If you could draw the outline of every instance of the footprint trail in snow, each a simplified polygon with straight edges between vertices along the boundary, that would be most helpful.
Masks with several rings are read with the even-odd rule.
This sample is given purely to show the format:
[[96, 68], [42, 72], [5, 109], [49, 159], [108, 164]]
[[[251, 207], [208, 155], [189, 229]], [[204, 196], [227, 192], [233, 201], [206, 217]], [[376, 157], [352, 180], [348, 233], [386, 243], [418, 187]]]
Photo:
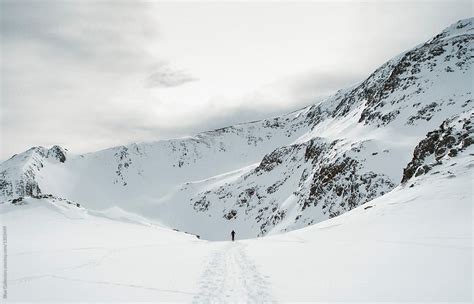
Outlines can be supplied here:
[[201, 277], [200, 284], [200, 289], [198, 293], [194, 298], [194, 303], [218, 303], [239, 302], [252, 303], [273, 302], [270, 290], [270, 285], [262, 274], [260, 274], [252, 260], [248, 258], [245, 252], [245, 245], [239, 242], [235, 242], [219, 248], [211, 254], [208, 264]]

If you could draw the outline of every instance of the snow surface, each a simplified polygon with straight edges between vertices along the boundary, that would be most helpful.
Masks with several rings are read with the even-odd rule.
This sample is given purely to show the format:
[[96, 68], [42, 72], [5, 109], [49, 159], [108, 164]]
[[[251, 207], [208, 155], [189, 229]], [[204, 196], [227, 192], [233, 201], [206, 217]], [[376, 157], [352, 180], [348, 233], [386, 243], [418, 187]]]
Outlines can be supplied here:
[[144, 224], [133, 219], [123, 221], [110, 219], [60, 201], [27, 198], [24, 205], [15, 206], [7, 204], [0, 205], [3, 225], [8, 225], [8, 296], [10, 300], [81, 301], [165, 301], [210, 302], [313, 301], [457, 301], [470, 302], [472, 298], [472, 169], [474, 165], [472, 150], [445, 163], [435, 173], [419, 176], [406, 185], [340, 216], [306, 228], [283, 234], [250, 240], [211, 242], [198, 239], [194, 236], [166, 229], [152, 223]]

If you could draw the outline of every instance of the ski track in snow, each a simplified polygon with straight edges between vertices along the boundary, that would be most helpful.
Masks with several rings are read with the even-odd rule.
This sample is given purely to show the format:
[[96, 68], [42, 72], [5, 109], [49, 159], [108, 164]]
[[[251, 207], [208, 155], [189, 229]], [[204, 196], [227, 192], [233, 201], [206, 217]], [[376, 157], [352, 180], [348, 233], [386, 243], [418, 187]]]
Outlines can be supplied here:
[[267, 276], [260, 274], [252, 260], [246, 254], [244, 244], [239, 242], [232, 242], [219, 248], [210, 255], [208, 264], [201, 277], [199, 284], [200, 286], [198, 294], [193, 299], [193, 303], [251, 303], [274, 302], [271, 295], [270, 288], [270, 284], [266, 281]]

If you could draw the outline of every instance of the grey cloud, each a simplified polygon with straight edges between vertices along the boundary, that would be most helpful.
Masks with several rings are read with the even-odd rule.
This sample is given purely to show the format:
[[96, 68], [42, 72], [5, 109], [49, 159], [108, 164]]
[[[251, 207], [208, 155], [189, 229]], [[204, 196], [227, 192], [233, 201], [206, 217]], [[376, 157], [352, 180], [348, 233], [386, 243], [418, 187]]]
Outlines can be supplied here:
[[324, 71], [316, 71], [318, 70], [294, 76], [290, 82], [290, 94], [292, 98], [297, 100], [301, 103], [305, 103], [313, 101], [317, 98], [324, 97], [334, 93], [338, 90], [342, 89], [362, 80], [369, 75], [372, 71], [368, 70], [362, 71], [346, 70]]
[[174, 70], [168, 66], [162, 64], [156, 71], [152, 73], [146, 78], [145, 83], [146, 88], [159, 88], [174, 87], [182, 85], [189, 82], [197, 81], [198, 79], [181, 70]]
[[33, 2], [21, 1], [1, 2], [1, 31], [3, 48], [8, 53], [9, 47], [26, 47], [34, 45], [37, 51], [46, 56], [69, 60], [75, 60], [91, 68], [115, 72], [120, 72], [125, 70], [146, 68], [152, 56], [144, 51], [141, 47], [147, 40], [159, 38], [159, 29], [148, 12], [148, 4], [143, 2], [134, 3], [121, 1], [113, 3], [113, 10], [110, 2], [96, 2], [92, 3], [65, 1], [39, 1]]
[[[187, 135], [194, 135], [198, 133], [236, 124], [268, 118], [286, 114], [297, 109], [314, 104], [323, 98], [337, 91], [364, 79], [369, 74], [362, 74], [354, 72], [347, 72], [339, 74], [335, 72], [311, 71], [311, 72], [293, 75], [270, 84], [265, 88], [241, 97], [237, 106], [226, 108], [224, 112], [221, 105], [226, 103], [226, 99], [216, 98], [210, 100], [206, 109], [196, 109], [198, 119], [187, 119], [185, 124], [179, 118], [175, 124], [161, 124], [147, 114], [144, 106], [144, 111], [138, 112], [127, 111], [122, 113], [120, 121], [112, 120], [105, 120], [101, 122], [103, 130], [115, 130], [111, 133], [119, 133], [125, 136], [129, 142], [152, 139], [171, 138]], [[287, 92], [280, 97], [285, 101], [277, 104], [266, 91], [274, 92], [279, 89]]]
[[345, 88], [357, 82], [364, 80], [372, 71], [360, 71], [344, 69], [339, 68], [338, 70], [329, 71], [319, 70], [314, 70], [303, 73], [290, 75], [286, 77], [279, 79], [262, 87], [257, 90], [242, 97], [241, 104], [251, 105], [253, 107], [259, 107], [269, 109], [268, 104], [277, 113], [283, 113], [307, 105], [315, 103], [321, 99], [337, 92], [337, 90]]
[[17, 1], [0, 1], [1, 60], [0, 65], [1, 80], [0, 85], [0, 135], [1, 141], [0, 148], [2, 157], [16, 153], [35, 145], [45, 145], [51, 143], [80, 145], [94, 147], [94, 142], [107, 142], [109, 133], [97, 127], [102, 117], [109, 115], [120, 121], [115, 108], [119, 106], [111, 95], [128, 82], [128, 77], [141, 78], [158, 59], [156, 54], [148, 52], [148, 42], [160, 40], [158, 24], [150, 14], [149, 3], [143, 2], [66, 1]]
[[368, 76], [368, 72], [345, 71], [312, 71], [295, 77], [294, 81], [293, 90], [297, 91], [310, 89], [316, 92], [319, 91], [330, 91], [337, 90], [354, 83], [363, 80], [364, 77]]
[[[242, 106], [234, 108], [225, 112], [220, 111], [200, 113], [200, 119], [193, 121], [189, 121], [187, 125], [182, 124], [178, 126], [164, 125], [156, 125], [149, 121], [144, 121], [142, 116], [139, 117], [132, 114], [128, 117], [121, 117], [122, 123], [112, 120], [101, 122], [99, 127], [95, 127], [101, 130], [102, 138], [106, 138], [111, 141], [101, 143], [86, 151], [102, 148], [107, 148], [116, 145], [122, 145], [137, 142], [175, 138], [191, 135], [195, 135], [199, 133], [233, 125], [272, 117], [287, 113], [295, 109], [294, 107], [290, 107], [283, 109], [278, 109], [258, 108], [242, 105]], [[120, 138], [116, 138], [116, 134], [120, 134]]]

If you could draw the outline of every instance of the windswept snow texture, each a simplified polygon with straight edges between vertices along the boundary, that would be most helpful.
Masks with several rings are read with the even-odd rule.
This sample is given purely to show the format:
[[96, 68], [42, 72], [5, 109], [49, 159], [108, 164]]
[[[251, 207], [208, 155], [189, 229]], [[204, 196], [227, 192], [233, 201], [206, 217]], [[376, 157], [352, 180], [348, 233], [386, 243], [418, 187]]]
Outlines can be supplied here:
[[[185, 138], [127, 145], [78, 156], [58, 146], [50, 149], [35, 147], [0, 164], [0, 201], [7, 202], [20, 197], [48, 194], [75, 202], [88, 209], [101, 210], [116, 208], [148, 218], [169, 227], [195, 234], [207, 240], [226, 240], [231, 230], [236, 230], [239, 238], [251, 238], [294, 230], [338, 216], [391, 191], [411, 174], [416, 175], [431, 166], [428, 154], [435, 158], [448, 152], [423, 153], [403, 172], [412, 159], [413, 151], [427, 135], [460, 115], [472, 115], [473, 54], [474, 22], [472, 18], [455, 23], [430, 40], [388, 61], [363, 81], [349, 88], [341, 90], [319, 103], [280, 117], [231, 126]], [[472, 129], [463, 129], [454, 142], [439, 143], [447, 149], [453, 149], [463, 141], [459, 136], [470, 136]]]
[[391, 192], [335, 218], [292, 232], [258, 239], [217, 242], [199, 240], [193, 236], [163, 228], [154, 223], [145, 224], [121, 213], [124, 220], [111, 220], [109, 216], [101, 216], [61, 200], [50, 198], [25, 198], [21, 203], [0, 205], [2, 223], [8, 227], [8, 299], [30, 301], [34, 300], [53, 301], [79, 300], [84, 301], [180, 301], [200, 303], [255, 302], [267, 301], [296, 302], [310, 301], [373, 302], [383, 301], [402, 302], [409, 301], [472, 302], [472, 175], [474, 146], [470, 146], [454, 157], [448, 157], [433, 170], [409, 179], [405, 185], [398, 186]]

